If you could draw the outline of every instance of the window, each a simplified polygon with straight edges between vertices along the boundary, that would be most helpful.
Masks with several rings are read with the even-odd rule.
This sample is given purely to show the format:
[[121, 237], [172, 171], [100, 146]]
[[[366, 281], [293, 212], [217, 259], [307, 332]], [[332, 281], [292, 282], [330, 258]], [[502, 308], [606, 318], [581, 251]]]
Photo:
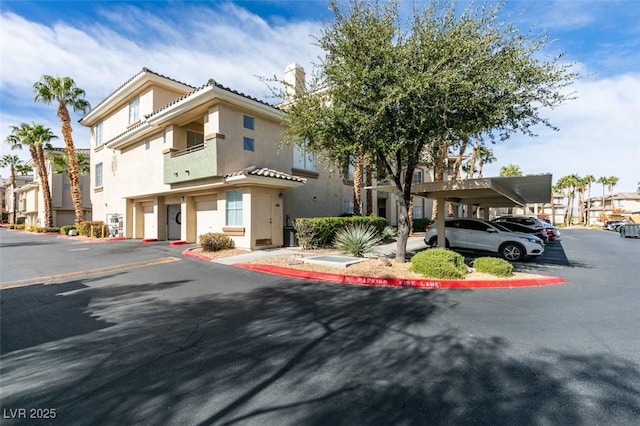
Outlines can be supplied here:
[[94, 181], [95, 187], [102, 187], [103, 183], [102, 175], [103, 163], [101, 162], [95, 165]]
[[423, 181], [423, 174], [421, 170], [414, 170], [413, 177], [413, 183], [422, 183]]
[[294, 146], [294, 168], [311, 171], [316, 171], [316, 159], [315, 154], [305, 151], [306, 142], [303, 147]]
[[149, 150], [150, 148], [150, 142], [151, 141], [147, 140], [145, 142], [145, 150]]
[[245, 129], [254, 130], [254, 117], [249, 117], [251, 116], [244, 115], [243, 120], [243, 126]]
[[344, 213], [349, 214], [353, 214], [354, 210], [354, 204], [353, 200], [345, 200], [344, 203]]
[[103, 123], [101, 122], [96, 125], [95, 130], [95, 146], [99, 146], [102, 145], [103, 141]]
[[188, 130], [187, 133], [187, 147], [191, 147], [203, 144], [204, 142], [204, 134]]
[[243, 194], [241, 190], [226, 191], [226, 226], [242, 226], [242, 214], [243, 216], [242, 198]]
[[422, 205], [414, 205], [413, 208], [413, 219], [422, 219], [423, 217]]
[[244, 137], [243, 140], [243, 144], [244, 150], [249, 151], [255, 151], [255, 140], [252, 138]]
[[139, 120], [139, 97], [137, 97], [129, 103], [129, 119], [128, 123], [131, 124]]

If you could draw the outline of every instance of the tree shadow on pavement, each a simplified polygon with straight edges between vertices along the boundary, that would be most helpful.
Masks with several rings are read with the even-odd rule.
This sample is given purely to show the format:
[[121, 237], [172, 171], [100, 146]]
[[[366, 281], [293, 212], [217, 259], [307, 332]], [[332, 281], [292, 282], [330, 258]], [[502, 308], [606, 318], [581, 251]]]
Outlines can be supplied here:
[[2, 398], [4, 407], [56, 407], [58, 424], [202, 424], [287, 424], [324, 425], [387, 424], [600, 424], [614, 420], [629, 424], [640, 415], [640, 366], [608, 354], [576, 355], [557, 350], [516, 356], [507, 341], [494, 337], [471, 337], [468, 333], [446, 326], [433, 326], [440, 312], [457, 307], [444, 291], [340, 286], [281, 279], [271, 286], [233, 294], [210, 294], [176, 302], [150, 293], [126, 303], [126, 291], [115, 295], [95, 287], [72, 292], [68, 297], [93, 299], [85, 313], [113, 326], [3, 356]]

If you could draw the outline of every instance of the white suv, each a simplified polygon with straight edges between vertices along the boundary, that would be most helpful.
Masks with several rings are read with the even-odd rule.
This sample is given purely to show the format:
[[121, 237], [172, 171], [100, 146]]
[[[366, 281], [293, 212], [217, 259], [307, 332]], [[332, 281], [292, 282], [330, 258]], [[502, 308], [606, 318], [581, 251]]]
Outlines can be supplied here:
[[[536, 257], [544, 254], [544, 244], [541, 239], [532, 235], [518, 232], [513, 232], [497, 223], [493, 223], [479, 219], [465, 218], [456, 218], [445, 220], [445, 235], [447, 247], [469, 250], [497, 253], [509, 261], [518, 261], [526, 257]], [[434, 223], [426, 228], [426, 232], [424, 240], [429, 247], [437, 247], [437, 230]]]

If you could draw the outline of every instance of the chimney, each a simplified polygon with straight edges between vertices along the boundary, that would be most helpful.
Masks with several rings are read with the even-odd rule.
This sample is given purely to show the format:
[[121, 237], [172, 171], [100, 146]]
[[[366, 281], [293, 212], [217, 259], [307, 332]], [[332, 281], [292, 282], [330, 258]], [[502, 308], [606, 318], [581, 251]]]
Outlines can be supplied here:
[[303, 67], [296, 63], [292, 63], [285, 68], [284, 74], [286, 101], [289, 101], [293, 99], [295, 95], [302, 94], [305, 90], [305, 78], [306, 74]]

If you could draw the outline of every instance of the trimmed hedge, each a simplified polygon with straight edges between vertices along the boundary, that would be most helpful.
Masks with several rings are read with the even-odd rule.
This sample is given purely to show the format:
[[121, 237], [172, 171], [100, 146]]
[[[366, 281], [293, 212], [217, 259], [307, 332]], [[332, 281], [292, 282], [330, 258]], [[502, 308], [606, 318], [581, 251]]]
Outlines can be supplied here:
[[508, 277], [513, 275], [513, 265], [504, 259], [492, 257], [482, 257], [474, 259], [473, 265], [474, 269], [478, 272], [487, 273], [495, 276], [504, 277]]
[[76, 230], [76, 226], [74, 225], [66, 225], [61, 227], [60, 228], [60, 233], [64, 235], [68, 235], [70, 230]]
[[456, 252], [443, 248], [435, 248], [420, 252], [413, 256], [411, 260], [411, 271], [418, 273], [426, 277], [442, 279], [455, 279], [464, 278], [467, 272], [467, 268], [464, 262], [464, 257]]
[[60, 229], [59, 227], [45, 227], [31, 226], [28, 231], [39, 233], [57, 233], [61, 230]]
[[232, 239], [228, 236], [222, 233], [213, 232], [200, 235], [198, 239], [199, 243], [205, 251], [217, 251], [226, 249], [230, 249], [234, 247], [234, 243]]
[[346, 226], [350, 224], [354, 225], [359, 224], [366, 226], [372, 226], [376, 231], [378, 235], [382, 235], [384, 228], [388, 225], [388, 221], [384, 218], [373, 215], [371, 216], [333, 217], [298, 218], [293, 221], [293, 225], [296, 232], [296, 236], [301, 247], [305, 249], [315, 248], [328, 246], [332, 244], [338, 231]]
[[430, 219], [423, 218], [421, 219], [414, 219], [413, 222], [413, 228], [412, 228], [414, 232], [424, 232], [426, 227], [434, 222], [434, 221]]

